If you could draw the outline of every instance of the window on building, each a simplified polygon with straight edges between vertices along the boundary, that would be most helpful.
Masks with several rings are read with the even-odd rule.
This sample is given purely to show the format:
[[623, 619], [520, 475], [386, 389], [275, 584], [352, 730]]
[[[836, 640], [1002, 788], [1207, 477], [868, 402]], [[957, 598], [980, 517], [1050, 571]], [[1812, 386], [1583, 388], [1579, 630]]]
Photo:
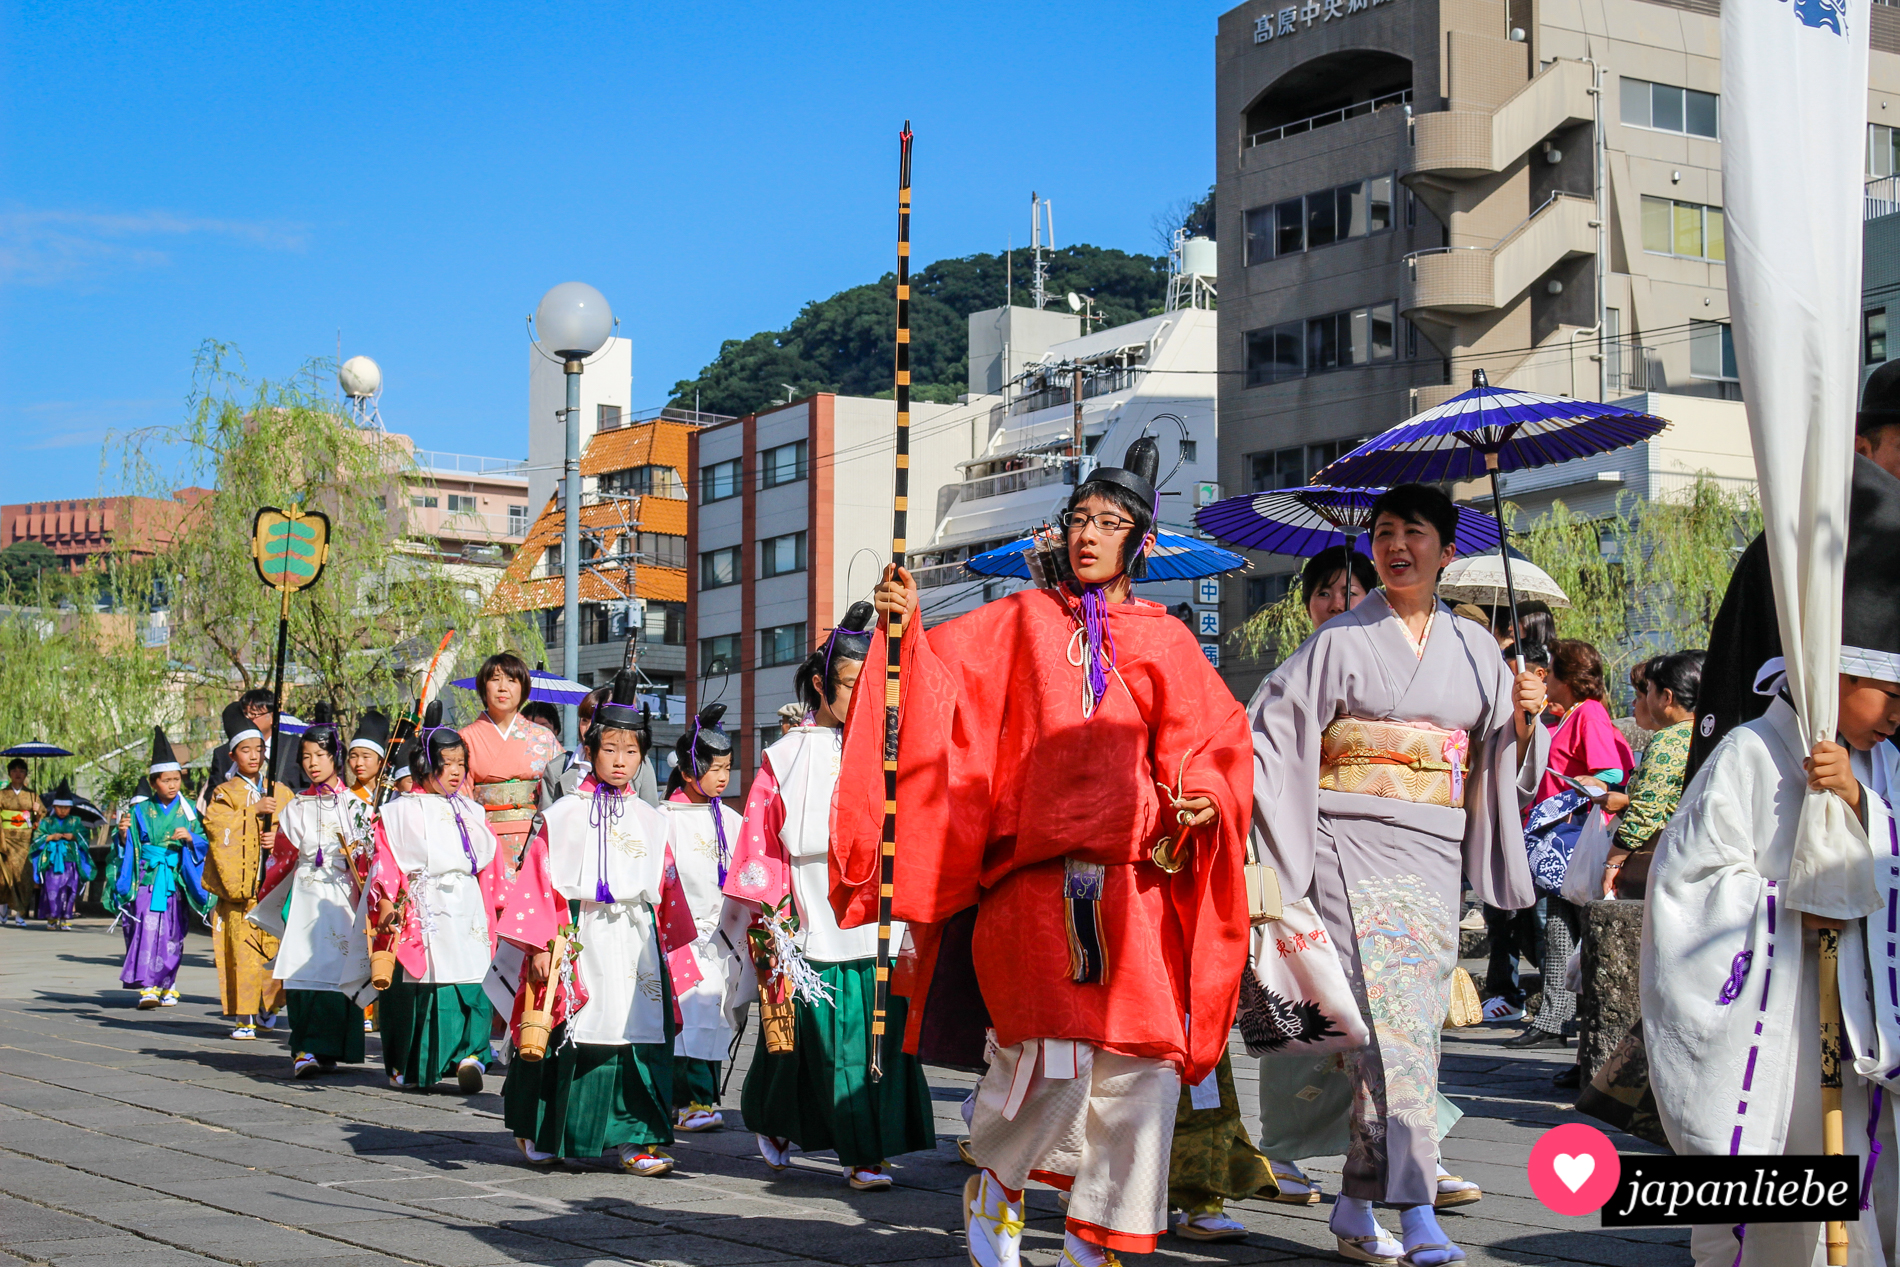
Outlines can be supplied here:
[[684, 494], [678, 472], [670, 466], [648, 465], [604, 473], [600, 478], [602, 492], [641, 496], [650, 495], [680, 499]]
[[1621, 116], [1623, 124], [1719, 140], [1719, 97], [1715, 94], [1624, 77], [1621, 81]]
[[529, 507], [525, 505], [516, 505], [510, 504], [507, 509], [508, 513], [508, 534], [512, 536], [525, 536], [529, 528]]
[[1248, 387], [1328, 371], [1395, 359], [1396, 303], [1388, 302], [1250, 331], [1244, 337]]
[[765, 666], [793, 663], [802, 659], [806, 652], [806, 623], [799, 622], [762, 629], [760, 634], [761, 644], [760, 665]]
[[579, 607], [580, 619], [579, 629], [581, 645], [597, 645], [606, 643], [614, 640], [610, 605], [598, 603], [581, 603]]
[[1245, 603], [1249, 615], [1282, 599], [1292, 589], [1297, 587], [1298, 573], [1280, 573], [1246, 578], [1245, 585]]
[[1245, 213], [1247, 264], [1254, 263], [1396, 228], [1394, 212], [1394, 176], [1389, 173], [1253, 209]]
[[410, 503], [413, 508], [435, 509], [439, 506], [438, 496], [431, 494], [411, 494]]
[[730, 634], [700, 639], [700, 676], [706, 677], [740, 670], [739, 649], [740, 635]]
[[729, 461], [712, 464], [701, 469], [701, 501], [706, 504], [739, 495], [741, 491], [742, 463], [738, 458]]
[[671, 646], [685, 645], [685, 603], [650, 601], [646, 605], [643, 637], [648, 642]]
[[804, 479], [807, 473], [808, 442], [804, 439], [764, 450], [761, 456], [761, 482], [763, 488], [770, 488]]
[[[686, 560], [686, 538], [679, 535], [639, 532], [636, 537], [637, 563], [641, 565], [672, 568], [684, 568]], [[623, 536], [622, 541], [626, 541], [628, 537]]]
[[1731, 326], [1726, 322], [1692, 321], [1690, 335], [1691, 376], [1696, 378], [1726, 381], [1739, 381]]
[[1192, 439], [1184, 439], [1179, 442], [1179, 458], [1182, 463], [1188, 463], [1197, 461], [1197, 442]]
[[597, 430], [609, 430], [616, 429], [621, 425], [622, 413], [621, 407], [617, 405], [597, 404]]
[[1361, 438], [1347, 438], [1305, 445], [1297, 445], [1249, 455], [1244, 459], [1250, 492], [1264, 492], [1306, 485], [1322, 469], [1363, 442]]
[[554, 575], [562, 572], [563, 562], [563, 547], [561, 543], [557, 542], [551, 544], [546, 547], [543, 557], [542, 565], [547, 575]]
[[700, 586], [702, 590], [712, 589], [741, 583], [741, 550], [736, 546], [700, 553]]
[[1863, 342], [1865, 363], [1871, 365], [1881, 363], [1888, 359], [1887, 342], [1887, 311], [1884, 307], [1867, 310], [1863, 315]]
[[1878, 124], [1869, 124], [1867, 175], [1871, 177], [1884, 177], [1900, 174], [1900, 128]]
[[1648, 252], [1719, 261], [1725, 260], [1725, 219], [1721, 208], [1648, 196], [1640, 198], [1644, 249]]
[[800, 531], [766, 539], [761, 542], [761, 576], [767, 578], [806, 570], [806, 532]]
[[479, 509], [478, 499], [475, 495], [450, 493], [446, 495], [447, 509], [449, 514], [468, 513], [476, 513]]

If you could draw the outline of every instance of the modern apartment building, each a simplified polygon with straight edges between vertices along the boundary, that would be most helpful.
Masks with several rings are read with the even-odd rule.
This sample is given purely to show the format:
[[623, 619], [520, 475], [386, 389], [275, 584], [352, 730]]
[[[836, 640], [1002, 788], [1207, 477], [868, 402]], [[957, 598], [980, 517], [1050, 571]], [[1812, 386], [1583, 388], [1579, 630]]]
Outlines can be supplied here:
[[563, 660], [563, 511], [557, 499], [549, 499], [488, 604], [489, 612], [533, 612], [542, 636], [542, 654], [549, 668], [590, 686], [609, 681], [623, 664], [630, 634], [643, 685], [654, 706], [656, 749], [665, 750], [678, 736], [685, 718], [687, 563], [689, 445], [695, 424], [661, 414], [634, 422], [616, 418], [590, 435], [582, 455], [580, 641], [578, 663], [570, 671]]
[[[1164, 482], [1158, 521], [1163, 529], [1190, 536], [1194, 509], [1216, 479], [1217, 314], [1212, 308], [1211, 276], [1203, 276], [1200, 291], [1169, 312], [1086, 334], [1050, 328], [1050, 318], [1071, 316], [1012, 307], [971, 314], [970, 407], [983, 410], [984, 444], [941, 491], [935, 506], [934, 532], [914, 557], [928, 623], [936, 623], [1026, 585], [1027, 581], [973, 579], [962, 561], [1027, 535], [1055, 519], [1076, 483], [1078, 467], [1119, 464], [1130, 443], [1146, 432], [1160, 441]], [[1173, 607], [1196, 604], [1197, 588], [1191, 580], [1141, 583], [1140, 596]], [[1007, 382], [993, 369], [997, 331], [1012, 335], [1015, 372]], [[1205, 616], [1193, 611], [1191, 621], [1215, 656], [1219, 654], [1218, 612], [1210, 605]], [[1029, 330], [1066, 337], [1028, 342]], [[1074, 408], [1078, 375], [1081, 383], [1081, 410]]]
[[[1221, 480], [1229, 493], [1297, 485], [1354, 444], [1467, 387], [1479, 367], [1493, 383], [1599, 400], [1651, 393], [1734, 401], [1739, 391], [1725, 289], [1721, 153], [1719, 12], [1716, 0], [1378, 0], [1263, 0], [1227, 11], [1217, 33], [1217, 160], [1221, 293]], [[1877, 4], [1870, 15], [1869, 176], [1888, 176], [1900, 165], [1900, 10]], [[1283, 592], [1296, 560], [1258, 559], [1259, 574], [1228, 583], [1223, 598], [1227, 626]], [[1229, 660], [1228, 680], [1244, 698], [1266, 667]], [[1714, 425], [1746, 431], [1740, 408], [1729, 408]]]
[[[735, 743], [735, 796], [757, 766], [762, 748], [778, 736], [778, 707], [796, 699], [795, 668], [856, 599], [868, 598], [890, 556], [896, 406], [890, 401], [822, 393], [693, 432], [689, 440], [692, 503], [686, 548], [688, 590], [684, 637], [694, 665], [686, 684], [688, 710], [716, 698], [729, 706], [724, 723]], [[959, 479], [958, 464], [975, 457], [987, 432], [989, 409], [957, 405], [912, 404], [910, 436], [909, 530], [922, 536], [942, 487]]]

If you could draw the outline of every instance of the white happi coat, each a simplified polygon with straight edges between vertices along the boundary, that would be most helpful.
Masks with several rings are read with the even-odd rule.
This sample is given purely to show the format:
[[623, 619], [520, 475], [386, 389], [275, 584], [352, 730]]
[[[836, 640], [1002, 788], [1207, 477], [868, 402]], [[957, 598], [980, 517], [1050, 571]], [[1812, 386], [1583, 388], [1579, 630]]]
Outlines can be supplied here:
[[[1641, 1001], [1650, 1077], [1662, 1123], [1676, 1152], [1703, 1155], [1771, 1155], [1820, 1152], [1817, 940], [1781, 896], [1794, 849], [1807, 750], [1792, 706], [1777, 698], [1764, 716], [1729, 733], [1688, 788], [1658, 844], [1649, 883], [1641, 962]], [[1876, 1084], [1892, 1096], [1900, 1068], [1900, 839], [1891, 799], [1900, 793], [1900, 758], [1884, 742], [1872, 753], [1852, 753], [1853, 770], [1862, 784], [1864, 817], [1845, 815], [1855, 839], [1854, 857], [1869, 868], [1883, 899], [1883, 909], [1844, 928], [1839, 957], [1847, 1153], [1867, 1159], [1870, 1092]], [[1875, 1208], [1848, 1225], [1854, 1267], [1891, 1264], [1900, 1174], [1895, 1165], [1891, 1098], [1875, 1127], [1886, 1146], [1874, 1182]], [[1817, 1224], [1759, 1224], [1748, 1227], [1742, 1262], [1776, 1265], [1825, 1261]], [[1734, 1260], [1735, 1240], [1725, 1229], [1698, 1229], [1693, 1244], [1699, 1263]]]
[[[829, 900], [830, 816], [833, 796], [841, 771], [843, 729], [810, 725], [796, 727], [765, 750], [783, 808], [782, 842], [788, 856], [792, 896], [799, 920], [798, 946], [808, 959], [821, 963], [839, 963], [872, 958], [877, 952], [878, 931], [875, 923], [849, 929], [840, 928]], [[891, 946], [903, 945], [905, 924], [892, 921]]]
[[[280, 937], [280, 946], [272, 975], [288, 989], [339, 991], [362, 1003], [373, 999], [361, 894], [354, 895], [344, 841], [358, 849], [369, 848], [365, 805], [352, 794], [297, 795], [280, 813], [279, 828], [298, 851], [297, 865], [287, 885], [279, 885], [250, 911], [246, 918]], [[281, 904], [287, 886], [289, 895], [288, 909]]]
[[[741, 944], [724, 925], [726, 900], [721, 890], [719, 842], [712, 820], [713, 801], [702, 805], [668, 799], [659, 807], [667, 822], [667, 840], [696, 930], [693, 953], [703, 978], [679, 997], [681, 1028], [675, 1039], [675, 1055], [720, 1062], [728, 1058], [733, 1029], [726, 1008], [730, 976]], [[722, 802], [717, 802], [729, 849], [739, 842], [744, 818]]]
[[[667, 822], [657, 811], [630, 794], [616, 798], [620, 812], [593, 823], [594, 796], [582, 793], [563, 797], [544, 812], [550, 880], [556, 894], [577, 906], [576, 936], [581, 945], [575, 967], [588, 994], [587, 1004], [569, 1022], [570, 1038], [579, 1044], [608, 1046], [665, 1042], [663, 966], [651, 909], [660, 903]], [[597, 900], [604, 859], [604, 876], [613, 900], [605, 904]]]
[[465, 797], [447, 797], [418, 790], [384, 806], [383, 825], [389, 849], [403, 875], [420, 925], [428, 962], [428, 972], [414, 979], [423, 984], [475, 984], [483, 981], [492, 958], [489, 913], [477, 874], [494, 860], [497, 844], [479, 805]]

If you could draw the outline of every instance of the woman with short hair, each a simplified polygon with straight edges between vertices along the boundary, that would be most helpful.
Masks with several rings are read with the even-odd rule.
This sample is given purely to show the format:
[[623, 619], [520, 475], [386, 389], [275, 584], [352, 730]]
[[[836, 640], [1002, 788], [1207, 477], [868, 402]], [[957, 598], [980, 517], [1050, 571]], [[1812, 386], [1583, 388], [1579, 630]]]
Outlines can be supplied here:
[[[1386, 490], [1371, 507], [1371, 549], [1380, 587], [1355, 608], [1328, 621], [1259, 690], [1249, 706], [1255, 749], [1254, 828], [1288, 898], [1311, 897], [1362, 1004], [1372, 1038], [1348, 1058], [1354, 1083], [1349, 1152], [1329, 1225], [1343, 1255], [1358, 1261], [1404, 1260], [1419, 1267], [1439, 1267], [1465, 1257], [1436, 1221], [1438, 1137], [1436, 1100], [1439, 1040], [1457, 955], [1462, 876], [1483, 900], [1509, 910], [1535, 901], [1522, 842], [1518, 802], [1519, 756], [1544, 697], [1535, 675], [1511, 677], [1487, 631], [1455, 616], [1435, 594], [1439, 576], [1454, 557], [1455, 508], [1443, 491], [1415, 483]], [[1402, 1207], [1402, 1237], [1396, 1240], [1374, 1220], [1376, 1201]]]

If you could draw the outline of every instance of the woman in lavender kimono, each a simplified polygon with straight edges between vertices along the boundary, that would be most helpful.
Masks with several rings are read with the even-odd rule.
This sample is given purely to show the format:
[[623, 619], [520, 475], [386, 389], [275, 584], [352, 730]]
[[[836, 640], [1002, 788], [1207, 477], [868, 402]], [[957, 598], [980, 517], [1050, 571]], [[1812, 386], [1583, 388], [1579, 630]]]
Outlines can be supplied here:
[[[1256, 761], [1254, 822], [1265, 860], [1276, 868], [1286, 897], [1311, 897], [1333, 940], [1372, 1032], [1370, 1044], [1352, 1057], [1353, 1099], [1348, 1160], [1330, 1224], [1342, 1255], [1360, 1261], [1404, 1260], [1419, 1267], [1436, 1267], [1465, 1258], [1436, 1222], [1438, 1033], [1448, 1009], [1463, 874], [1484, 901], [1508, 910], [1535, 901], [1520, 831], [1518, 753], [1544, 694], [1534, 674], [1513, 679], [1486, 630], [1456, 617], [1436, 596], [1437, 577], [1453, 557], [1454, 508], [1443, 492], [1421, 485], [1400, 485], [1381, 495], [1372, 508], [1371, 552], [1382, 588], [1317, 631], [1261, 688], [1250, 705]], [[1374, 1201], [1403, 1207], [1402, 1247], [1373, 1218]]]

